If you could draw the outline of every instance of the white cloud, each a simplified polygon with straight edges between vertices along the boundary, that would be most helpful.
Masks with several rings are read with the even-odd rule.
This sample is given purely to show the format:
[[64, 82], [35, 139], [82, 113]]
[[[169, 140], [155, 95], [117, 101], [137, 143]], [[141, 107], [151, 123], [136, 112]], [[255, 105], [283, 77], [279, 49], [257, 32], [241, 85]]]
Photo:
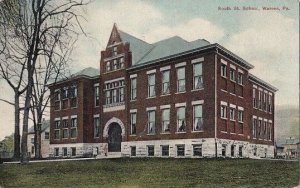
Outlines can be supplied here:
[[78, 48], [75, 52], [74, 60], [77, 68], [82, 68], [90, 66], [97, 68], [99, 67], [100, 51], [105, 49], [114, 22], [117, 23], [118, 28], [132, 35], [151, 43], [176, 35], [180, 36], [189, 41], [203, 38], [208, 40], [214, 42], [223, 37], [224, 33], [223, 29], [202, 18], [195, 18], [172, 27], [164, 24], [163, 23], [165, 15], [157, 8], [144, 1], [134, 0], [130, 0], [128, 1], [118, 1], [116, 2], [106, 1], [94, 3], [87, 9], [87, 15], [86, 15], [88, 22], [83, 24], [85, 29], [93, 38], [81, 37], [78, 42]]
[[206, 20], [202, 18], [195, 18], [185, 23], [179, 24], [173, 27], [165, 26], [167, 25], [156, 27], [158, 28], [153, 28], [147, 36], [148, 41], [153, 42], [176, 35], [177, 35], [189, 41], [200, 39], [205, 39], [213, 43], [218, 40], [224, 36], [224, 32], [223, 29]]
[[226, 47], [248, 61], [256, 67], [250, 72], [252, 72], [259, 77], [278, 87], [277, 104], [298, 104], [298, 83], [299, 75], [298, 52], [299, 48], [298, 44], [299, 38], [298, 22], [279, 13], [273, 12], [259, 14], [255, 13], [242, 18], [239, 28], [240, 28], [240, 32], [231, 36], [225, 46]]

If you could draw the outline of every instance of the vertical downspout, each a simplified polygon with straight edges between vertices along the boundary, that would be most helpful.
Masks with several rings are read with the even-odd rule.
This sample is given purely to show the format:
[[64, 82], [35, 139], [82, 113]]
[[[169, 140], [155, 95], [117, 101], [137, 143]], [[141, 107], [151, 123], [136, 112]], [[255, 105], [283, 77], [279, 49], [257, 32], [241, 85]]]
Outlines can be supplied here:
[[215, 133], [214, 137], [215, 141], [215, 157], [216, 159], [218, 155], [217, 154], [217, 57], [218, 49], [216, 49], [215, 60], [215, 72], [214, 70], [215, 76], [215, 86], [214, 90], [215, 94], [215, 99], [214, 104], [215, 106], [214, 110], [215, 108], [215, 112], [214, 115], [215, 113], [214, 119]]

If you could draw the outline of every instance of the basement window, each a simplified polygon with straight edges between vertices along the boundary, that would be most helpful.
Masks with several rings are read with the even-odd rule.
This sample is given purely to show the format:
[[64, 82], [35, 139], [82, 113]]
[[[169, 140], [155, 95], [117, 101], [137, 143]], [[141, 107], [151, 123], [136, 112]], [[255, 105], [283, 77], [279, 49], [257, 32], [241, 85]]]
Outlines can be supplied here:
[[200, 156], [198, 157], [202, 156], [202, 145], [200, 144], [198, 145], [193, 145], [193, 156]]
[[136, 156], [136, 148], [137, 147], [133, 146], [131, 148], [131, 156]]
[[177, 145], [177, 156], [185, 156], [185, 145]]
[[154, 156], [154, 146], [148, 146], [148, 156]]
[[162, 156], [169, 156], [169, 145], [165, 145], [161, 146], [162, 150]]
[[222, 144], [222, 156], [225, 157], [226, 155], [226, 144]]

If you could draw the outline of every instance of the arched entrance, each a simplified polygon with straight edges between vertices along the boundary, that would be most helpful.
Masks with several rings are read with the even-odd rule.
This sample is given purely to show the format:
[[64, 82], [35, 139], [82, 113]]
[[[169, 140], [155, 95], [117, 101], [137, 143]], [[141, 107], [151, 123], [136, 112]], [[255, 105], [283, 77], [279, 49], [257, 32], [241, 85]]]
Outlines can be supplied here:
[[107, 139], [108, 145], [108, 152], [121, 152], [122, 133], [122, 131], [121, 126], [117, 123], [114, 122], [110, 124], [108, 130], [108, 135]]

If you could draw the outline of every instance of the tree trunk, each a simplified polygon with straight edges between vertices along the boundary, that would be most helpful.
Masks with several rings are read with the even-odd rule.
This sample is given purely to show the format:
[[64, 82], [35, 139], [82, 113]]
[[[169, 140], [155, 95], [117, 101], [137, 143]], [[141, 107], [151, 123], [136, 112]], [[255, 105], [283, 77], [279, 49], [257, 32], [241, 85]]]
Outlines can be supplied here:
[[15, 102], [14, 106], [15, 114], [15, 124], [14, 141], [14, 158], [15, 160], [19, 160], [20, 158], [20, 116], [19, 99], [19, 94], [15, 92]]
[[29, 162], [29, 158], [27, 145], [28, 133], [28, 123], [30, 107], [30, 103], [32, 95], [32, 91], [33, 83], [32, 74], [30, 74], [30, 69], [27, 70], [29, 70], [28, 73], [28, 87], [26, 92], [24, 108], [23, 123], [22, 139], [21, 150], [21, 163], [27, 163]]
[[42, 121], [40, 117], [39, 116], [38, 114], [37, 125], [34, 127], [36, 128], [35, 131], [35, 157], [36, 159], [40, 159], [42, 158], [41, 151], [41, 128], [42, 122], [40, 121]]

